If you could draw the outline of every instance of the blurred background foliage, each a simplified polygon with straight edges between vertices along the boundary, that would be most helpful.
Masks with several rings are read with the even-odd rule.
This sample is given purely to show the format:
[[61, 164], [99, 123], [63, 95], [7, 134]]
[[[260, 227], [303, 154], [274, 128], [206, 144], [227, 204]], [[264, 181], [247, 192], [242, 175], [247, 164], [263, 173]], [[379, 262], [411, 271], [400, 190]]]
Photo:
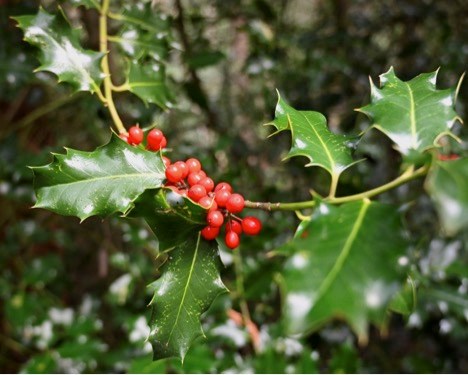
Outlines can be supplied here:
[[[51, 162], [50, 152], [60, 152], [64, 146], [89, 151], [109, 140], [110, 118], [95, 96], [74, 93], [47, 73], [34, 73], [37, 50], [25, 44], [11, 16], [35, 13], [40, 5], [52, 12], [61, 4], [74, 26], [83, 27], [85, 47], [98, 49], [98, 12], [72, 6], [79, 1], [0, 1], [0, 369], [4, 372], [127, 372], [168, 373], [253, 372], [260, 373], [365, 372], [468, 372], [466, 349], [468, 341], [468, 302], [467, 233], [450, 238], [441, 233], [433, 207], [417, 181], [384, 195], [378, 199], [407, 204], [406, 218], [412, 245], [403, 261], [410, 267], [419, 293], [413, 312], [407, 316], [393, 314], [387, 333], [372, 331], [368, 346], [359, 346], [347, 326], [335, 321], [302, 339], [286, 337], [278, 323], [279, 297], [274, 278], [282, 259], [271, 258], [268, 253], [291, 237], [299, 220], [291, 213], [260, 213], [266, 227], [261, 236], [243, 241], [245, 292], [254, 321], [260, 332], [260, 348], [253, 349], [246, 329], [235, 322], [233, 311], [239, 311], [232, 257], [228, 251], [221, 252], [226, 266], [222, 276], [231, 293], [218, 298], [203, 321], [207, 339], [194, 344], [182, 366], [177, 360], [152, 361], [147, 337], [151, 293], [145, 286], [158, 276], [157, 241], [140, 221], [90, 218], [80, 225], [77, 219], [64, 217], [42, 210], [31, 210], [34, 199], [30, 166]], [[303, 169], [304, 159], [281, 162], [288, 149], [289, 136], [282, 134], [268, 141], [269, 128], [260, 126], [272, 118], [276, 100], [275, 87], [296, 109], [312, 109], [325, 113], [334, 132], [359, 133], [370, 124], [354, 110], [369, 101], [368, 75], [375, 79], [392, 65], [402, 80], [439, 68], [439, 87], [454, 86], [468, 62], [468, 9], [466, 1], [408, 0], [369, 1], [359, 0], [158, 0], [152, 5], [171, 19], [172, 50], [165, 60], [175, 106], [166, 113], [126, 93], [116, 97], [117, 105], [127, 126], [138, 122], [144, 127], [156, 122], [167, 134], [174, 159], [197, 156], [214, 179], [228, 181], [251, 200], [286, 201], [307, 199], [311, 188], [325, 193], [329, 176], [315, 169]], [[368, 159], [343, 174], [338, 194], [353, 193], [377, 186], [398, 174], [400, 158], [383, 135], [370, 130], [357, 147], [356, 154]], [[468, 85], [461, 85], [457, 111], [466, 120]], [[464, 154], [466, 145], [447, 142], [445, 149]], [[113, 73], [117, 82], [122, 62], [111, 58]], [[463, 138], [467, 131], [459, 125], [454, 131]], [[119, 10], [119, 1], [112, 1], [112, 7]]]

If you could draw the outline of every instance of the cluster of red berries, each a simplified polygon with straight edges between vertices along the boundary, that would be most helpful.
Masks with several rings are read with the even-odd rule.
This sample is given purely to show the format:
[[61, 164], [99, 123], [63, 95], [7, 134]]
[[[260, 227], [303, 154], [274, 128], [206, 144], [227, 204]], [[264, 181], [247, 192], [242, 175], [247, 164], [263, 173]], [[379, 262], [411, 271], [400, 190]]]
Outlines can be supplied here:
[[[235, 215], [243, 211], [245, 204], [244, 197], [238, 193], [234, 193], [230, 184], [226, 182], [221, 182], [215, 185], [214, 181], [203, 171], [200, 161], [194, 158], [190, 158], [185, 161], [177, 161], [173, 164], [168, 157], [162, 156], [166, 168], [165, 173], [167, 179], [166, 186], [170, 188], [176, 193], [189, 198], [207, 210], [207, 226], [201, 231], [201, 235], [207, 240], [213, 240], [218, 237], [224, 224], [225, 230], [225, 243], [232, 250], [240, 245], [240, 236], [243, 232], [248, 235], [257, 235], [262, 227], [261, 221], [256, 217], [248, 216], [243, 219]], [[147, 136], [147, 149], [155, 151], [159, 150], [167, 146], [167, 140], [160, 129], [152, 129]], [[132, 126], [127, 134], [119, 136], [128, 143], [134, 145], [140, 144], [144, 138], [144, 132], [137, 126]]]

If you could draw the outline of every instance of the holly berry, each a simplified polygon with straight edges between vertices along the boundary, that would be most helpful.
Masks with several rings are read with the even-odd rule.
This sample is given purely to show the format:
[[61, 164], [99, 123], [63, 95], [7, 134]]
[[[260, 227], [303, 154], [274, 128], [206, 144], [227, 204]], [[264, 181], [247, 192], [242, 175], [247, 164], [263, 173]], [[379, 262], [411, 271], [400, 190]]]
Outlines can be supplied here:
[[119, 135], [119, 139], [120, 138], [126, 142], [127, 144], [128, 142], [128, 134], [124, 133], [120, 133]]
[[166, 177], [170, 182], [175, 183], [180, 182], [182, 179], [183, 172], [182, 171], [177, 165], [173, 164], [167, 167], [165, 173]]
[[164, 156], [162, 157], [165, 167], [167, 168], [170, 164], [171, 166], [171, 160], [168, 158]]
[[230, 184], [226, 182], [221, 182], [217, 184], [214, 190], [216, 192], [224, 189], [230, 192], [232, 192], [232, 188]]
[[249, 235], [257, 235], [261, 230], [262, 226], [261, 222], [258, 218], [250, 216], [243, 218], [242, 225], [243, 232]]
[[216, 210], [208, 213], [207, 218], [207, 222], [210, 226], [215, 227], [221, 227], [224, 221], [224, 217], [222, 213], [220, 211]]
[[199, 160], [194, 158], [190, 158], [188, 159], [187, 159], [185, 163], [186, 163], [189, 169], [189, 173], [198, 172], [201, 170], [201, 164]]
[[209, 177], [203, 177], [199, 182], [200, 185], [204, 186], [206, 190], [208, 193], [212, 191], [214, 187], [214, 183], [212, 179]]
[[160, 145], [160, 149], [164, 149], [167, 145], [167, 140], [165, 136], [164, 136], [161, 141]]
[[238, 235], [242, 234], [243, 231], [242, 226], [239, 222], [235, 220], [230, 220], [226, 225], [226, 232], [232, 231], [238, 234]]
[[140, 144], [143, 140], [144, 136], [143, 130], [138, 126], [137, 125], [130, 127], [130, 128], [128, 132], [128, 143], [132, 145], [136, 145]]
[[[200, 183], [199, 182], [204, 178], [199, 172], [193, 172], [189, 174], [187, 180], [190, 186], [193, 186]], [[189, 169], [190, 171], [190, 166]], [[187, 165], [187, 162], [186, 163]]]
[[244, 207], [245, 203], [243, 196], [239, 194], [235, 193], [231, 194], [226, 203], [226, 209], [231, 213], [238, 213], [242, 211]]
[[212, 197], [206, 196], [204, 197], [202, 197], [198, 202], [198, 204], [207, 209], [209, 209], [209, 211], [212, 211], [217, 210], [218, 206], [217, 204]]
[[194, 201], [194, 202], [198, 202], [199, 200], [207, 195], [206, 190], [204, 187], [204, 186], [196, 184], [191, 187], [188, 192], [188, 197]]
[[147, 135], [147, 145], [149, 150], [156, 151], [161, 149], [161, 143], [164, 137], [164, 135], [162, 131], [158, 129], [152, 129]]
[[188, 176], [189, 170], [186, 164], [182, 161], [177, 161], [174, 165], [178, 166], [179, 170], [180, 168], [182, 172], [182, 179], [184, 179]]
[[229, 247], [230, 249], [234, 249], [239, 246], [240, 242], [240, 239], [238, 234], [233, 231], [228, 231], [225, 236], [225, 242], [228, 248]]
[[218, 235], [220, 231], [220, 229], [219, 227], [215, 227], [207, 226], [201, 231], [201, 235], [207, 240], [214, 240]]
[[228, 200], [231, 195], [231, 194], [228, 190], [224, 189], [222, 189], [215, 192], [215, 200], [219, 207], [226, 207], [227, 200]]

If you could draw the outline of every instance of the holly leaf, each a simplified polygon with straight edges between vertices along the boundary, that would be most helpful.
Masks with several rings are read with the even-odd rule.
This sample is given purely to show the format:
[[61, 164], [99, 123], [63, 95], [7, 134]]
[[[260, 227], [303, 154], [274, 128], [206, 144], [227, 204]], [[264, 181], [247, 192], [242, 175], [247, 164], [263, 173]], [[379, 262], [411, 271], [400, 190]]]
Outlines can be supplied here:
[[356, 163], [351, 156], [351, 149], [350, 147], [352, 139], [346, 136], [333, 133], [327, 128], [326, 119], [321, 113], [313, 111], [299, 111], [294, 109], [285, 102], [278, 93], [278, 102], [275, 111], [275, 119], [266, 125], [273, 125], [277, 130], [274, 134], [286, 130], [291, 131], [292, 137], [292, 146], [286, 158], [297, 156], [306, 156], [311, 161], [305, 166], [318, 166], [325, 169], [337, 180], [339, 175], [347, 168]]
[[126, 214], [133, 206], [133, 202], [147, 189], [152, 189], [160, 187], [165, 179], [165, 168], [161, 156], [157, 153], [146, 151], [129, 145], [114, 134], [109, 143], [91, 152], [85, 152], [68, 149], [66, 154], [54, 154], [54, 161], [46, 166], [32, 168], [35, 175], [35, 188], [37, 199], [34, 208], [45, 208], [63, 215], [76, 216], [83, 220], [94, 215], [100, 215], [104, 216], [116, 213]]
[[438, 161], [434, 162], [428, 175], [425, 187], [435, 204], [443, 230], [449, 235], [454, 235], [464, 229], [468, 228], [468, 158], [459, 158], [461, 159], [450, 161]]
[[283, 272], [278, 277], [283, 297], [284, 320], [287, 331], [292, 334], [302, 334], [317, 329], [332, 318], [340, 318], [346, 320], [364, 343], [367, 339], [367, 332], [369, 321], [383, 327], [386, 323], [387, 307], [405, 279], [405, 275], [398, 270], [398, 259], [405, 251], [406, 243], [401, 234], [400, 216], [393, 206], [363, 200], [345, 204], [339, 207], [323, 205], [319, 206], [313, 219], [306, 223], [287, 249], [291, 254], [285, 265]]
[[143, 65], [135, 61], [131, 61], [128, 73], [128, 83], [129, 91], [141, 98], [146, 103], [153, 103], [164, 109], [171, 106], [171, 99], [169, 91], [165, 83], [165, 70], [164, 66], [158, 63], [148, 64]]
[[161, 189], [156, 192], [153, 190], [148, 190], [139, 197], [135, 203], [135, 207], [130, 214], [135, 217], [143, 217], [159, 240], [159, 251], [166, 251], [171, 250], [176, 246], [187, 241], [188, 237], [193, 236], [205, 226], [207, 225], [206, 220], [207, 210], [189, 199], [168, 189]]
[[150, 304], [153, 309], [150, 325], [151, 329], [149, 339], [153, 347], [153, 359], [156, 360], [169, 357], [179, 357], [183, 360], [192, 342], [197, 338], [204, 335], [200, 322], [200, 315], [207, 310], [213, 301], [218, 295], [227, 291], [220, 277], [219, 272], [221, 265], [216, 241], [204, 241], [199, 234], [187, 238], [185, 242], [178, 244], [169, 254], [168, 260], [163, 267], [161, 277], [149, 286], [154, 290], [154, 296]]
[[460, 120], [454, 108], [458, 89], [453, 88], [437, 91], [436, 86], [437, 71], [420, 75], [407, 82], [400, 80], [395, 74], [392, 67], [388, 71], [380, 76], [380, 88], [377, 88], [371, 80], [371, 103], [357, 110], [367, 115], [373, 122], [373, 126], [383, 132], [396, 144], [396, 148], [404, 155], [410, 154], [412, 150], [421, 152], [437, 146], [437, 141], [444, 135], [453, 135], [450, 131], [456, 120]]
[[98, 90], [102, 80], [102, 76], [100, 66], [100, 60], [103, 55], [97, 52], [83, 49], [80, 45], [79, 40], [79, 29], [72, 29], [63, 12], [60, 12], [56, 15], [49, 14], [41, 8], [36, 15], [27, 15], [14, 18], [24, 33], [24, 40], [40, 48], [40, 54], [39, 58], [41, 65], [36, 71], [48, 71], [57, 75], [59, 82], [67, 82], [77, 91], [87, 91], [94, 92]]

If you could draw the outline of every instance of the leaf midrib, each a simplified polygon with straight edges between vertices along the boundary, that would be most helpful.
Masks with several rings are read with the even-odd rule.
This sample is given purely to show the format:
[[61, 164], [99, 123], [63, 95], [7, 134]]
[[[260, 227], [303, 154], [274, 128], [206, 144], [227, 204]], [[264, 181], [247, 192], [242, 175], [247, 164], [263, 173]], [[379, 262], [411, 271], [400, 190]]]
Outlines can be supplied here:
[[411, 87], [408, 83], [405, 82], [409, 96], [410, 106], [410, 121], [411, 137], [412, 141], [411, 142], [413, 150], [417, 148], [417, 129], [416, 120], [415, 105], [414, 96]]
[[345, 243], [341, 252], [332, 268], [323, 281], [318, 290], [317, 293], [316, 301], [320, 300], [335, 280], [337, 276], [348, 256], [359, 231], [361, 229], [364, 218], [368, 208], [371, 203], [370, 201], [364, 200], [355, 222]]
[[197, 260], [198, 251], [200, 243], [200, 239], [201, 233], [199, 232], [196, 246], [189, 272], [182, 297], [181, 301], [180, 302], [175, 321], [169, 334], [166, 344], [166, 346], [168, 346], [175, 328], [177, 326], [178, 320], [180, 316], [181, 311], [184, 304], [189, 285], [191, 281], [195, 264], [196, 258]]

